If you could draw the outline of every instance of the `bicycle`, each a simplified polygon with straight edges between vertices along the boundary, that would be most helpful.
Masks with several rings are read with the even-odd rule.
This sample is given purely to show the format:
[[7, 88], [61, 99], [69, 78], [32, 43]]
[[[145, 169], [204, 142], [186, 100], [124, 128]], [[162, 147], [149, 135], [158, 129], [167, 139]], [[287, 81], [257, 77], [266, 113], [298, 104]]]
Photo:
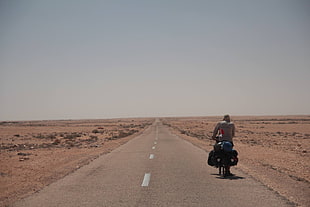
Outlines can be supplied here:
[[224, 142], [217, 142], [214, 146], [214, 150], [213, 150], [209, 153], [208, 162], [209, 165], [218, 168], [218, 173], [219, 175], [223, 175], [223, 177], [225, 177], [231, 175], [226, 171], [232, 166], [237, 165], [238, 161], [237, 155], [238, 155], [237, 151], [232, 149], [232, 144], [229, 142], [222, 141]]

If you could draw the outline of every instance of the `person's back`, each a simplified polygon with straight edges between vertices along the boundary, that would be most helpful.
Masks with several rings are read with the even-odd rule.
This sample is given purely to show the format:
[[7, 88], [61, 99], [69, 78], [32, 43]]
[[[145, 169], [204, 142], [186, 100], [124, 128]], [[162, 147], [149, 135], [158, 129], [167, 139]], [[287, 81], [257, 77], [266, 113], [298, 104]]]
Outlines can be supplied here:
[[224, 120], [224, 121], [219, 122], [215, 128], [214, 131], [215, 137], [219, 132], [218, 141], [226, 141], [233, 142], [232, 138], [234, 137], [235, 133], [235, 126], [233, 122], [229, 122]]

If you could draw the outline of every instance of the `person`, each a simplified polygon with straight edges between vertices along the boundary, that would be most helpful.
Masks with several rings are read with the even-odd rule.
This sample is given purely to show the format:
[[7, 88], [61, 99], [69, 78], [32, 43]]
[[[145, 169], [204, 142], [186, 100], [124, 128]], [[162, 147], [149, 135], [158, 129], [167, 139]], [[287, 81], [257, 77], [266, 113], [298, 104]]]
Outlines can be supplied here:
[[233, 122], [231, 122], [231, 119], [229, 115], [225, 115], [223, 121], [217, 123], [217, 124], [214, 129], [212, 139], [213, 139], [220, 142], [221, 141], [228, 141], [232, 143], [233, 143], [233, 138], [235, 135], [235, 126]]
[[[228, 141], [229, 142], [233, 145], [233, 138], [235, 135], [235, 126], [233, 122], [231, 122], [231, 119], [229, 115], [225, 115], [223, 119], [223, 121], [218, 122], [214, 129], [212, 139], [216, 140], [216, 142]], [[230, 166], [227, 166], [226, 168], [226, 172], [225, 176], [231, 176], [234, 174], [231, 174], [230, 170]]]

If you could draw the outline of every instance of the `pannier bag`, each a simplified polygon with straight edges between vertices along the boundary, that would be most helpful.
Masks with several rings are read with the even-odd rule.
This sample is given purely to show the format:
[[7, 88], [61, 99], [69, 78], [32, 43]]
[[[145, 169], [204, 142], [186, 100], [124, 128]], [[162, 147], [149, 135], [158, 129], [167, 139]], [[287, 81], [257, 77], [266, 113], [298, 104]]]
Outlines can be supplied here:
[[222, 156], [221, 156], [219, 151], [215, 151], [214, 150], [210, 151], [208, 158], [208, 165], [212, 166], [217, 167], [219, 166], [221, 162]]
[[220, 166], [221, 162], [221, 158], [222, 160], [225, 156], [226, 157], [230, 160], [228, 160], [230, 166], [234, 166], [237, 165], [238, 161], [238, 152], [235, 150], [233, 148], [231, 152], [225, 152], [224, 150], [220, 150], [216, 151], [214, 150], [210, 151], [208, 158], [208, 165], [216, 167]]
[[238, 157], [236, 156], [238, 156], [238, 152], [237, 151], [233, 149], [232, 152], [232, 154], [230, 160], [230, 166], [234, 166], [237, 165], [238, 161]]
[[208, 165], [213, 166], [215, 166], [214, 159], [213, 161], [214, 157], [214, 152], [216, 151], [213, 150], [211, 151], [210, 152], [208, 158]]

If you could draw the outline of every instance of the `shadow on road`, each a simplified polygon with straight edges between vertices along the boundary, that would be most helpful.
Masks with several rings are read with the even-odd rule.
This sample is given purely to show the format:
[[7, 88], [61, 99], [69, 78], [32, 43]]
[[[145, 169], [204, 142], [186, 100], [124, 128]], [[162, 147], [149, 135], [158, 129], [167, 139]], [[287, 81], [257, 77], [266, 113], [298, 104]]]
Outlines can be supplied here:
[[223, 179], [234, 180], [245, 179], [245, 177], [237, 176], [236, 175], [224, 177], [225, 176], [221, 176], [218, 174], [210, 174], [212, 175], [216, 175], [217, 177], [215, 178], [219, 179]]

